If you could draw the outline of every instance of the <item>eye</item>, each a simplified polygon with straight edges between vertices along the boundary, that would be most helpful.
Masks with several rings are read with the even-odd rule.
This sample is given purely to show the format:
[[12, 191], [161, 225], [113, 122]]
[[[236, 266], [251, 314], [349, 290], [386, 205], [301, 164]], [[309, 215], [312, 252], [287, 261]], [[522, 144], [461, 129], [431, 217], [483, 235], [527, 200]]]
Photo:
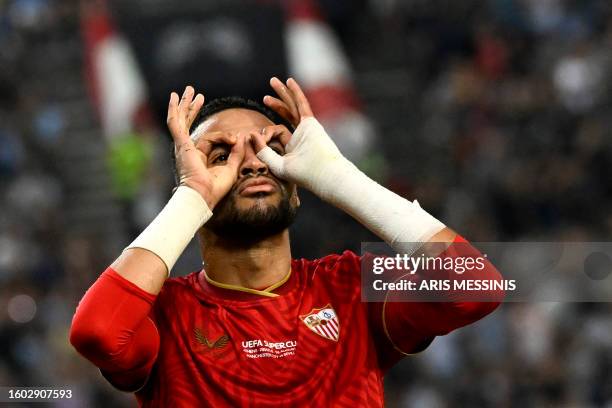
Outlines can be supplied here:
[[281, 156], [285, 154], [285, 150], [284, 146], [279, 142], [281, 141], [273, 140], [269, 142], [268, 145], [271, 149]]
[[213, 164], [212, 165], [225, 163], [228, 159], [230, 154], [230, 147], [226, 145], [220, 145], [214, 146], [212, 150], [209, 154], [209, 164]]
[[213, 159], [212, 163], [214, 164], [224, 162], [228, 160], [229, 154], [223, 153], [218, 155]]

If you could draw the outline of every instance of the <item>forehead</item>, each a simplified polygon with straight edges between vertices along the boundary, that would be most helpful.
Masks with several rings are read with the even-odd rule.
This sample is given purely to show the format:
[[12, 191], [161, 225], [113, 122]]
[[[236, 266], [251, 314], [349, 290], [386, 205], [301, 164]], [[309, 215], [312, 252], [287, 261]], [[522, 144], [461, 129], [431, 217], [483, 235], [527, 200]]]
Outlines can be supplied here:
[[194, 130], [192, 137], [196, 139], [206, 133], [231, 131], [239, 129], [252, 128], [260, 129], [267, 126], [275, 124], [264, 115], [254, 110], [241, 108], [230, 108], [211, 115]]

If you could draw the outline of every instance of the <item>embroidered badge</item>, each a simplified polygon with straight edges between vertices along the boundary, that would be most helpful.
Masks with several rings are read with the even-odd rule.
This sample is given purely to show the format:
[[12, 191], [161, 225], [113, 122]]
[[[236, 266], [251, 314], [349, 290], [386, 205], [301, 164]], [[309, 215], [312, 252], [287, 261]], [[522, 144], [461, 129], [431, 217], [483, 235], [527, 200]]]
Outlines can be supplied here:
[[312, 311], [305, 315], [300, 315], [299, 317], [308, 328], [320, 336], [333, 341], [338, 341], [340, 329], [339, 321], [336, 312], [329, 303], [325, 307], [312, 309]]

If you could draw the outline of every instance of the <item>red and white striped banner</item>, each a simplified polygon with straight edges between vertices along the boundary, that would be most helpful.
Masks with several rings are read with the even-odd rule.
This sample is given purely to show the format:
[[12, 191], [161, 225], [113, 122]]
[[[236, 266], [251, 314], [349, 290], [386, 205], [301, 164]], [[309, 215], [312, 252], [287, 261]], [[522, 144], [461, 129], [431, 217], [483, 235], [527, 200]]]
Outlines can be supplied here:
[[147, 101], [147, 91], [145, 82], [129, 44], [116, 30], [110, 16], [106, 0], [95, 0], [81, 3], [81, 16], [82, 34], [84, 39], [86, 62], [86, 77], [92, 101], [97, 109], [105, 136], [109, 141], [133, 131], [135, 127], [152, 127], [152, 121]]
[[358, 161], [366, 157], [374, 144], [375, 134], [374, 126], [362, 111], [360, 102], [353, 85], [352, 70], [339, 40], [332, 29], [325, 20], [316, 2], [312, 0], [291, 0], [284, 3], [287, 11], [286, 37], [289, 71], [300, 83], [309, 99], [314, 112], [344, 155], [350, 159]]

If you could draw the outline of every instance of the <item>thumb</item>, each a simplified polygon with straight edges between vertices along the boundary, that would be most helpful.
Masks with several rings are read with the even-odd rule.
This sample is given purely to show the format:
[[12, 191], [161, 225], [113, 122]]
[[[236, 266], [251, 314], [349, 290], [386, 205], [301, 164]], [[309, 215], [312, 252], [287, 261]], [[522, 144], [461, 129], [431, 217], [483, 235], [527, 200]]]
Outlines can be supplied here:
[[267, 142], [265, 134], [257, 132], [258, 131], [251, 131], [249, 134], [249, 140], [255, 151], [257, 153], [259, 152], [266, 147], [267, 147]]
[[273, 174], [277, 176], [282, 178], [284, 175], [284, 158], [281, 156], [268, 146], [266, 146], [257, 153], [256, 155], [261, 161], [265, 163]]
[[229, 168], [237, 171], [244, 158], [245, 154], [245, 144], [246, 142], [244, 138], [239, 138], [236, 142], [232, 147], [227, 163]]
[[266, 144], [265, 137], [263, 134], [256, 132], [250, 132], [250, 140], [258, 158], [265, 163], [273, 174], [279, 177], [283, 177], [284, 173], [284, 159]]
[[251, 143], [257, 155], [257, 158], [266, 164], [272, 173], [276, 176], [283, 177], [285, 164], [283, 157], [270, 148], [266, 143], [265, 135], [257, 132], [251, 132]]

